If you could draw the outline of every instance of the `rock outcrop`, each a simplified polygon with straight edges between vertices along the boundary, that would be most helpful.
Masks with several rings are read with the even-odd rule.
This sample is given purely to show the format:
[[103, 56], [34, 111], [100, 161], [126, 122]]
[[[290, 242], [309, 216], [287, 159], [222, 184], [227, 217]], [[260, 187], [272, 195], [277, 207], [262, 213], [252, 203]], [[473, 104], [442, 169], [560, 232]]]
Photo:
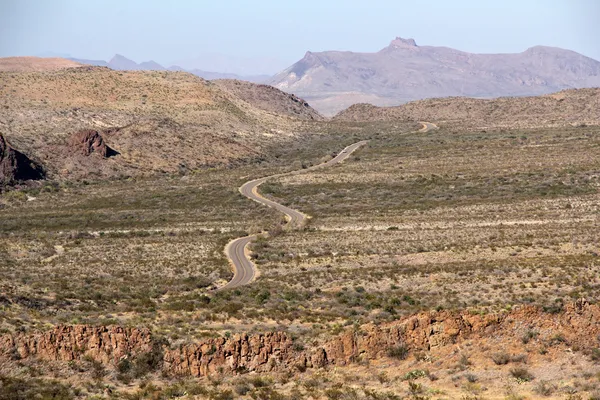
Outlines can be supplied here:
[[103, 158], [107, 158], [119, 154], [115, 150], [111, 149], [105, 142], [100, 132], [90, 129], [77, 132], [71, 136], [69, 146], [73, 151], [88, 157], [92, 154], [98, 154]]
[[522, 306], [512, 311], [484, 315], [465, 312], [424, 312], [384, 325], [367, 325], [347, 331], [326, 342], [306, 350], [296, 345], [286, 332], [271, 332], [259, 334], [236, 334], [226, 338], [210, 338], [197, 343], [182, 345], [174, 349], [152, 338], [149, 330], [123, 327], [60, 326], [46, 333], [7, 335], [0, 337], [0, 360], [34, 357], [42, 360], [69, 361], [87, 356], [107, 364], [113, 364], [126, 357], [133, 357], [159, 349], [162, 373], [172, 376], [208, 376], [212, 374], [233, 374], [252, 371], [261, 372], [308, 368], [324, 368], [331, 365], [342, 366], [358, 360], [384, 358], [392, 347], [402, 345], [411, 350], [435, 352], [467, 340], [485, 340], [490, 344], [504, 345], [519, 342], [527, 332], [536, 331], [535, 340], [545, 343], [560, 335], [561, 342], [576, 350], [588, 350], [599, 347], [600, 333], [600, 306], [581, 301], [567, 305], [561, 313], [547, 313], [534, 306]]
[[154, 342], [148, 329], [126, 328], [117, 326], [97, 327], [82, 325], [60, 326], [46, 332], [32, 335], [20, 334], [0, 337], [0, 358], [8, 356], [12, 358], [24, 359], [32, 357], [42, 360], [53, 361], [69, 361], [79, 359], [87, 356], [104, 363], [116, 362], [125, 356], [134, 356], [141, 353], [150, 352], [153, 348]]
[[27, 157], [27, 156], [11, 147], [1, 133], [0, 136], [0, 185], [5, 184], [11, 184], [19, 181], [44, 179], [44, 174], [42, 167]]
[[465, 312], [457, 313], [448, 311], [421, 313], [392, 323], [379, 326], [371, 324], [361, 327], [359, 331], [347, 331], [328, 342], [314, 352], [312, 362], [319, 367], [331, 364], [344, 365], [359, 358], [375, 359], [385, 356], [390, 348], [401, 344], [412, 350], [431, 351], [469, 339], [490, 339], [498, 343], [506, 344], [519, 341], [527, 332], [536, 331], [538, 341], [548, 341], [558, 335], [573, 348], [587, 349], [600, 346], [600, 307], [581, 300], [575, 303], [567, 304], [562, 312], [555, 314], [545, 312], [534, 306], [521, 306], [510, 312], [493, 313], [484, 315]]
[[293, 364], [294, 360], [303, 356], [293, 351], [293, 340], [284, 332], [270, 332], [268, 333], [251, 335], [245, 334], [237, 334], [227, 339], [223, 338], [212, 339], [196, 344], [186, 345], [174, 350], [166, 350], [164, 356], [164, 371], [170, 374], [177, 375], [207, 376], [219, 369], [230, 372], [251, 371], [256, 371], [260, 372], [285, 369], [285, 367]]

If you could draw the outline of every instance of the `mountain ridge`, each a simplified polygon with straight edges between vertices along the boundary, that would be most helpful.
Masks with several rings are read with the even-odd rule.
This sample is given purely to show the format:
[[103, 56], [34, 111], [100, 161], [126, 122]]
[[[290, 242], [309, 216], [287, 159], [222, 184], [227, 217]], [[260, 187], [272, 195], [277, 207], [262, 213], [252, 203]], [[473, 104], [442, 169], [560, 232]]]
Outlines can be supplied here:
[[166, 67], [153, 60], [145, 61], [138, 63], [120, 54], [115, 54], [108, 62], [103, 60], [92, 60], [70, 57], [66, 59], [82, 64], [108, 67], [115, 70], [150, 71], [182, 71], [189, 72], [197, 76], [207, 80], [226, 79], [230, 79], [243, 80], [255, 83], [263, 83], [271, 77], [267, 75], [241, 75], [230, 73], [226, 73], [210, 71], [206, 71], [198, 69], [186, 69], [177, 65], [173, 65]]
[[456, 96], [479, 97], [526, 96], [540, 95], [571, 88], [582, 88], [600, 86], [600, 62], [570, 50], [546, 46], [533, 46], [520, 53], [479, 54], [465, 52], [447, 47], [429, 46], [419, 46], [415, 40], [398, 37], [387, 46], [374, 53], [359, 53], [344, 51], [307, 52], [303, 58], [271, 79], [266, 83], [304, 98], [323, 114], [332, 115], [353, 104], [367, 102], [379, 106], [392, 106], [426, 98]]

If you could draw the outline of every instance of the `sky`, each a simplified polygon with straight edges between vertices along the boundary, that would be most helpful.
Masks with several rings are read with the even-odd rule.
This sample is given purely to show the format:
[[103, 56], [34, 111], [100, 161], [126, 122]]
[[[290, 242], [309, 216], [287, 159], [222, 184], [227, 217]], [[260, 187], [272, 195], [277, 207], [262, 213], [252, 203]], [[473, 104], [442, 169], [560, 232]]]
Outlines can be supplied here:
[[44, 55], [57, 54], [81, 58], [107, 60], [117, 53], [139, 62], [153, 60], [165, 66], [176, 65], [213, 71], [247, 74], [274, 74], [302, 58], [306, 51], [347, 50], [361, 52], [375, 52], [386, 46], [394, 37], [414, 38], [419, 45], [445, 46], [476, 53], [501, 53], [520, 52], [537, 44], [566, 48], [600, 60], [600, 0], [304, 0], [300, 1], [268, 0], [0, 0], [0, 56]]

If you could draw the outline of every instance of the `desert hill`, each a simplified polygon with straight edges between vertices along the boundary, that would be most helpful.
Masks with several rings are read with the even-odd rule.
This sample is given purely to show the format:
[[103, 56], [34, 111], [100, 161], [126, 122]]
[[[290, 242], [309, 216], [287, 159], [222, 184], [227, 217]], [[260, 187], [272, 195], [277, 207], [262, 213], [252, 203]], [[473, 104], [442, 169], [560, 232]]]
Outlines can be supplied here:
[[600, 89], [596, 88], [566, 90], [552, 94], [532, 97], [509, 97], [493, 99], [478, 99], [461, 97], [439, 98], [416, 101], [394, 107], [377, 107], [370, 104], [356, 104], [336, 115], [334, 119], [340, 121], [432, 121], [448, 125], [458, 125], [462, 128], [475, 128], [482, 129], [490, 127], [516, 128], [537, 127], [541, 126], [594, 125], [600, 124]]
[[282, 115], [287, 115], [303, 119], [318, 120], [323, 119], [321, 115], [310, 107], [305, 101], [292, 94], [288, 94], [268, 85], [255, 84], [243, 81], [227, 79], [214, 80], [215, 85], [262, 110]]
[[304, 58], [274, 77], [268, 83], [280, 89], [293, 93], [306, 99], [322, 113], [332, 114], [352, 104], [363, 102], [383, 106], [398, 105], [409, 101], [434, 97], [461, 96], [478, 97], [527, 96], [545, 94], [569, 88], [580, 88], [600, 86], [600, 62], [571, 51], [552, 47], [536, 46], [517, 54], [473, 54], [445, 47], [418, 46], [413, 39], [395, 38], [390, 45], [375, 53], [362, 53], [330, 51], [316, 53], [307, 52]]
[[[267, 90], [272, 96], [257, 101], [249, 96], [239, 97], [224, 84], [215, 84], [185, 72], [151, 71], [114, 71], [104, 67], [86, 67], [43, 72], [0, 72], [0, 127], [15, 148], [42, 161], [50, 176], [72, 178], [181, 172], [211, 166], [228, 164], [260, 156], [264, 147], [293, 137], [298, 130], [293, 128], [304, 119], [319, 118], [318, 114], [304, 102], [274, 89], [256, 88], [257, 93]], [[103, 157], [101, 152], [86, 153], [81, 151], [76, 133], [90, 129], [101, 135], [80, 146], [91, 146], [100, 141], [118, 153], [119, 157]], [[253, 84], [245, 83], [246, 92], [253, 92]]]
[[83, 65], [74, 61], [61, 58], [51, 58], [29, 57], [7, 57], [5, 58], [0, 58], [0, 72], [6, 71], [21, 72], [48, 71], [69, 68], [79, 67]]

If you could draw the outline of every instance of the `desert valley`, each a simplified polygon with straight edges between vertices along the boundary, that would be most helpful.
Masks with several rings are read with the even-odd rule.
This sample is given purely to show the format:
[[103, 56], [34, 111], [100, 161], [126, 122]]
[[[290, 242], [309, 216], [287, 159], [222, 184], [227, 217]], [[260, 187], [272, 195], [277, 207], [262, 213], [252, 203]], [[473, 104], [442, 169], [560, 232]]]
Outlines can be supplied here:
[[478, 55], [442, 47], [418, 46], [414, 40], [398, 38], [378, 53], [308, 52], [304, 58], [276, 76], [242, 80], [146, 63], [138, 64], [122, 57], [107, 62], [60, 58], [0, 57], [0, 399], [526, 399], [600, 399], [600, 388], [600, 62], [566, 50], [537, 46], [519, 54]]

